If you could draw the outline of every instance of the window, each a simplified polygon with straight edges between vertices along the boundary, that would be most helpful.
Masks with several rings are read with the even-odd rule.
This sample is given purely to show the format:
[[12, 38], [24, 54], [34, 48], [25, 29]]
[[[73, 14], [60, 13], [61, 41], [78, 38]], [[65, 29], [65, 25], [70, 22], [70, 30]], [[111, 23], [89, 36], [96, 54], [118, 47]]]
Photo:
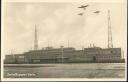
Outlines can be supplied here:
[[110, 53], [114, 53], [114, 51], [110, 51]]
[[40, 62], [40, 60], [33, 60], [33, 62]]
[[19, 58], [24, 58], [24, 56], [19, 56]]

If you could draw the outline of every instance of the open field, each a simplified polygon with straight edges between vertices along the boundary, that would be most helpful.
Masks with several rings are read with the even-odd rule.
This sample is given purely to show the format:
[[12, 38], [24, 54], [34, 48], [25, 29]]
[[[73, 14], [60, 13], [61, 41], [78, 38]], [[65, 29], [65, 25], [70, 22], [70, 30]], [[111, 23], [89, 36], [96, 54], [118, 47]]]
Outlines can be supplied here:
[[26, 66], [22, 64], [22, 66], [19, 65], [15, 66], [4, 67], [4, 77], [9, 78], [9, 77], [12, 78], [124, 78], [125, 76], [125, 64], [121, 63], [90, 63], [92, 64], [86, 63], [82, 63], [78, 64], [78, 63], [76, 64], [35, 64], [37, 65], [32, 64], [27, 66], [26, 64]]

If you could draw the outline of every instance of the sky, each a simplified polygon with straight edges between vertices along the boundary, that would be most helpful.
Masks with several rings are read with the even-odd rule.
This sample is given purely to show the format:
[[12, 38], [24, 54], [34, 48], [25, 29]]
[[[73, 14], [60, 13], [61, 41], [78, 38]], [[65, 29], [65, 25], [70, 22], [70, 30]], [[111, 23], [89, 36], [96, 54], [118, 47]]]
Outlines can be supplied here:
[[[91, 44], [93, 44], [98, 47], [106, 48], [107, 46], [107, 39], [108, 35], [107, 34], [108, 26], [108, 22], [107, 18], [108, 14], [108, 10], [110, 10], [112, 33], [113, 43], [114, 47], [119, 47], [124, 48], [125, 40], [125, 31], [127, 27], [126, 24], [126, 14], [127, 16], [126, 10], [126, 6], [124, 3], [120, 3], [100, 2], [91, 2], [87, 3], [81, 2], [80, 3], [76, 2], [46, 2], [39, 2], [41, 3], [36, 2], [32, 3], [33, 2], [7, 2], [5, 3], [4, 4], [4, 52], [6, 54], [10, 54], [12, 50], [14, 54], [15, 53], [22, 53], [32, 49], [34, 49], [34, 33], [35, 25], [37, 26], [38, 36], [38, 43], [39, 49], [40, 49], [47, 46], [52, 46], [56, 48], [61, 46], [62, 45], [66, 47], [68, 46], [68, 41], [69, 43], [69, 47], [75, 47], [76, 49], [80, 49], [83, 47], [87, 47]], [[86, 8], [85, 12], [83, 9], [77, 8], [82, 5], [86, 5], [86, 4], [90, 5]], [[78, 15], [77, 14], [82, 12], [86, 13], [82, 16]], [[101, 12], [98, 14], [92, 13], [97, 10]]]

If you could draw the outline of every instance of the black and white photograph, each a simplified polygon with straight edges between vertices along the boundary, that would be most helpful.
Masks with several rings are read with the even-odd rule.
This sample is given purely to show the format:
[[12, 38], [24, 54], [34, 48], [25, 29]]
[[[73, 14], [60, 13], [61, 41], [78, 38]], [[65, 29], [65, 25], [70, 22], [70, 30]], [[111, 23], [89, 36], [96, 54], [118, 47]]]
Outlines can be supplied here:
[[25, 0], [27, 1], [17, 0], [12, 1], [6, 0], [2, 0], [2, 25], [1, 36], [2, 40], [1, 51], [1, 80], [6, 81], [24, 81], [22, 80], [31, 81], [69, 81], [67, 80], [74, 81], [101, 81], [99, 80], [106, 81], [126, 81], [127, 73], [127, 29], [127, 0]]

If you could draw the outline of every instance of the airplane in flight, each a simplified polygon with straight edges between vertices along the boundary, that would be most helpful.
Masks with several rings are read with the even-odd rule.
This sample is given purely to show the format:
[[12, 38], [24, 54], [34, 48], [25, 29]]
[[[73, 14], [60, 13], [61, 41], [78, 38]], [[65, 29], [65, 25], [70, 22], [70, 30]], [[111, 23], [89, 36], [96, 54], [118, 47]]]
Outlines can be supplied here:
[[92, 12], [98, 14], [101, 12], [99, 11], [94, 11], [96, 12]]
[[85, 11], [86, 7], [90, 6], [88, 5], [82, 5], [79, 7], [77, 8], [83, 8]]
[[77, 14], [82, 16], [84, 14], [85, 13], [81, 13]]

